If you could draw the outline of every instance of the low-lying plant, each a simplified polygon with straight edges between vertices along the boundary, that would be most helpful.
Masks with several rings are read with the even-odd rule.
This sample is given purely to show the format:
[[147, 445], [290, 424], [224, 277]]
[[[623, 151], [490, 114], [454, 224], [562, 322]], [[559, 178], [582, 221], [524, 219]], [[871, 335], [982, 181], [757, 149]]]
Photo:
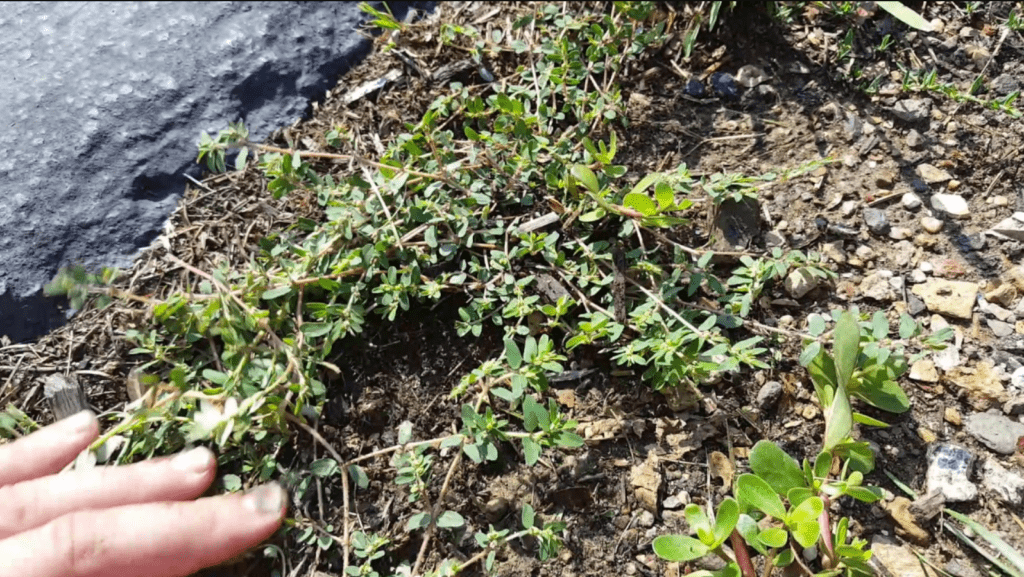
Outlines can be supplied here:
[[[869, 576], [875, 574], [866, 564], [871, 555], [864, 540], [849, 536], [849, 518], [833, 519], [831, 503], [845, 496], [870, 504], [882, 497], [880, 488], [863, 485], [864, 476], [874, 470], [874, 454], [868, 443], [853, 438], [854, 423], [883, 427], [886, 423], [853, 411], [851, 400], [856, 399], [888, 412], [901, 413], [909, 409], [909, 401], [896, 380], [908, 367], [904, 351], [908, 339], [922, 336], [920, 326], [905, 314], [901, 317], [898, 342], [887, 341], [890, 326], [883, 313], [877, 311], [870, 321], [858, 321], [858, 311], [834, 311], [835, 322], [831, 355], [818, 340], [809, 340], [799, 360], [807, 367], [826, 421], [821, 450], [812, 460], [800, 463], [772, 441], [758, 441], [749, 454], [750, 472], [736, 477], [731, 497], [721, 501], [712, 517], [698, 505], [691, 502], [683, 512], [695, 537], [672, 534], [656, 538], [652, 546], [659, 556], [670, 561], [691, 561], [712, 553], [724, 560], [727, 566], [717, 571], [699, 571], [688, 574], [697, 577], [754, 577], [759, 574], [751, 557], [751, 550], [764, 556], [762, 576], [770, 575], [773, 568], [804, 563], [803, 550], [815, 546], [820, 553], [822, 573], [803, 567], [807, 574], [826, 575]], [[924, 347], [937, 348], [951, 335], [947, 329], [917, 340]], [[810, 333], [816, 336], [825, 332], [825, 320], [820, 316], [810, 316]], [[729, 541], [731, 555], [722, 547]]]

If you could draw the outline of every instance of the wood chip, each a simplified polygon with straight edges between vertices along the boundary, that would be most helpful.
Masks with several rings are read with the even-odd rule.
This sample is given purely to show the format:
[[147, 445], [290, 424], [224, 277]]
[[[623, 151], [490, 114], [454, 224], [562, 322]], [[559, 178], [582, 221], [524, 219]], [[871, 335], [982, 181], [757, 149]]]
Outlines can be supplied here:
[[78, 413], [88, 408], [86, 398], [76, 376], [72, 374], [66, 376], [56, 373], [45, 378], [44, 395], [48, 399], [52, 411], [57, 421]]

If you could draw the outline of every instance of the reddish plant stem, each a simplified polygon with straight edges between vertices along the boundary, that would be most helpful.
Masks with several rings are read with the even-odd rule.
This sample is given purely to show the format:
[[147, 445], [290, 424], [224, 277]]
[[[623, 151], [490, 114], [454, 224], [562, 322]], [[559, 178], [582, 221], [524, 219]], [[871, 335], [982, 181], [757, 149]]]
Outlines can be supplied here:
[[739, 566], [744, 577], [757, 577], [756, 569], [754, 567], [745, 543], [741, 535], [734, 529], [730, 535], [731, 543], [736, 561]]

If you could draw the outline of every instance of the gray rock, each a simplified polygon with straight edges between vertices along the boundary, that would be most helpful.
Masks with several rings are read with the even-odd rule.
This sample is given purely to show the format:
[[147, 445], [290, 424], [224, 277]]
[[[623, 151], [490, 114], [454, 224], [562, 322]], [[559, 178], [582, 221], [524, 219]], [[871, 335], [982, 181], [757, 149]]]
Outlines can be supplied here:
[[916, 129], [911, 129], [908, 133], [906, 137], [906, 142], [909, 147], [913, 149], [917, 149], [921, 147], [924, 143], [924, 138]]
[[863, 297], [882, 302], [891, 302], [897, 297], [890, 282], [892, 279], [892, 271], [882, 270], [870, 274], [864, 277], [859, 287], [859, 292]]
[[913, 316], [923, 313], [926, 309], [926, 306], [923, 300], [912, 294], [907, 294], [908, 306], [908, 313]]
[[993, 94], [997, 96], [1005, 96], [1011, 93], [1020, 91], [1020, 84], [1014, 76], [1009, 74], [1002, 74], [991, 80], [990, 87]]
[[655, 524], [655, 519], [654, 515], [649, 511], [645, 510], [641, 512], [637, 518], [637, 525], [641, 527], [651, 527]]
[[991, 491], [1001, 500], [1009, 505], [1018, 506], [1024, 501], [1024, 478], [1017, 474], [1006, 469], [992, 459], [986, 459], [982, 467], [982, 486]]
[[1018, 395], [1011, 398], [1004, 403], [1002, 410], [1006, 415], [1013, 416], [1024, 414], [1024, 395]]
[[918, 122], [928, 119], [932, 103], [931, 99], [904, 99], [896, 103], [893, 108], [893, 113], [899, 118], [908, 122]]
[[1007, 238], [1020, 241], [1024, 241], [1024, 213], [1020, 212], [1016, 212], [1011, 216], [1001, 221], [993, 227], [987, 233], [998, 237]]
[[866, 208], [863, 212], [864, 221], [871, 232], [878, 235], [884, 235], [889, 232], [890, 226], [884, 211], [872, 208]]
[[967, 417], [966, 422], [966, 430], [981, 443], [1000, 454], [1012, 454], [1016, 449], [1018, 439], [1024, 435], [1024, 424], [1016, 422], [1003, 415], [991, 413], [978, 413]]
[[780, 399], [783, 392], [783, 385], [776, 381], [767, 381], [759, 390], [756, 397], [756, 403], [758, 408], [763, 412], [770, 411], [777, 403]]
[[928, 468], [926, 472], [926, 493], [937, 491], [941, 492], [947, 502], [960, 502], [973, 500], [977, 495], [977, 487], [969, 479], [975, 458], [973, 454], [965, 448], [954, 444], [936, 444], [928, 447]]
[[[355, 29], [365, 18], [355, 3], [69, 3], [5, 4], [0, 16], [0, 79], [0, 181], [5, 185], [0, 200], [0, 332], [17, 341], [40, 335], [66, 321], [54, 299], [45, 299], [40, 291], [61, 266], [78, 263], [90, 268], [130, 266], [135, 255], [158, 235], [184, 189], [183, 174], [199, 175], [196, 144], [201, 131], [215, 133], [233, 120], [244, 119], [255, 142], [308, 113], [311, 99], [319, 98], [369, 49], [370, 43]], [[399, 19], [405, 16], [410, 3], [391, 3]]]
[[997, 338], [1004, 338], [1014, 333], [1014, 326], [1008, 323], [993, 319], [986, 319], [986, 324]]
[[926, 184], [940, 184], [952, 180], [952, 176], [946, 171], [927, 163], [922, 163], [916, 168], [917, 173]]

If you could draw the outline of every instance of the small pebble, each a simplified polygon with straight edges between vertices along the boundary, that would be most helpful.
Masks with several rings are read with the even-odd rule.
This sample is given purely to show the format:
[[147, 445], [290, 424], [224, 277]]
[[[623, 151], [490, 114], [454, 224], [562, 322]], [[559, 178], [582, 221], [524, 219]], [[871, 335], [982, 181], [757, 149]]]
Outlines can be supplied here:
[[923, 217], [921, 220], [921, 224], [924, 229], [928, 232], [932, 234], [936, 234], [942, 229], [943, 225], [943, 221], [933, 217]]
[[952, 192], [954, 192], [960, 188], [962, 183], [958, 180], [954, 179], [947, 182], [947, 189]]
[[1009, 202], [1006, 196], [1001, 195], [997, 195], [991, 199], [992, 204], [997, 207], [1003, 207], [1008, 206]]
[[924, 142], [923, 136], [916, 130], [913, 129], [908, 132], [906, 139], [906, 142], [909, 147], [913, 149], [919, 148]]
[[905, 227], [893, 227], [889, 233], [889, 238], [896, 240], [903, 240], [908, 238], [912, 236], [912, 232]]
[[946, 407], [944, 411], [944, 419], [951, 424], [958, 426], [962, 426], [962, 418], [960, 412], [954, 407]]
[[914, 210], [918, 208], [922, 205], [922, 201], [920, 197], [916, 194], [912, 192], [908, 192], [902, 196], [901, 201], [904, 207], [910, 210]]
[[855, 252], [856, 256], [865, 261], [869, 260], [874, 257], [874, 252], [869, 246], [863, 245], [857, 248]]

